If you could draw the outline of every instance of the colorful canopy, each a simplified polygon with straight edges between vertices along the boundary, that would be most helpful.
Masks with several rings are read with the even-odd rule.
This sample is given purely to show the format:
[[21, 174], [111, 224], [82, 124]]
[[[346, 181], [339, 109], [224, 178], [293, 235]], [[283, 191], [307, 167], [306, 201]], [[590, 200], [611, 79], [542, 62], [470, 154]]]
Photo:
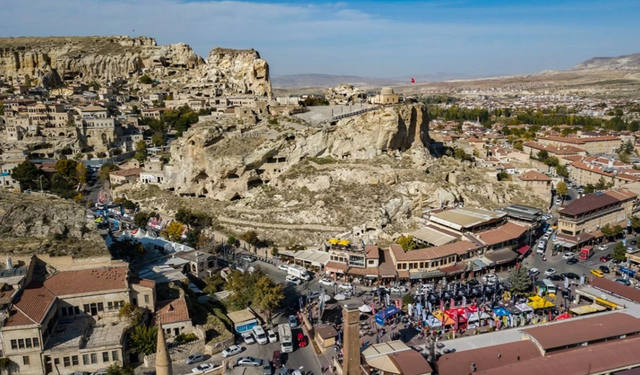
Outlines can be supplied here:
[[508, 311], [508, 310], [503, 307], [498, 307], [493, 309], [493, 310], [497, 317], [508, 316], [512, 314]]
[[538, 296], [527, 297], [531, 301], [526, 303], [535, 310], [554, 307], [554, 303], [553, 303], [545, 298]]
[[331, 239], [329, 239], [328, 242], [334, 245], [338, 244], [340, 241], [340, 240], [333, 238]]
[[348, 246], [350, 243], [350, 241], [348, 240], [340, 240], [338, 243], [338, 245], [344, 246]]
[[447, 326], [455, 324], [455, 321], [441, 310], [436, 310], [438, 311], [433, 312], [433, 316], [437, 318], [442, 324], [442, 325]]

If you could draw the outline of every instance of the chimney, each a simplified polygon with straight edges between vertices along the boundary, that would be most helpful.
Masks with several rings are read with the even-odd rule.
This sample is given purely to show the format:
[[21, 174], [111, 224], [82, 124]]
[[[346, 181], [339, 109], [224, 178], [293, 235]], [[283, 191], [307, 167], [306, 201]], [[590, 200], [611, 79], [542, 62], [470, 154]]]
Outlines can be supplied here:
[[6, 262], [7, 269], [9, 269], [9, 270], [13, 268], [12, 260], [11, 257], [7, 257]]

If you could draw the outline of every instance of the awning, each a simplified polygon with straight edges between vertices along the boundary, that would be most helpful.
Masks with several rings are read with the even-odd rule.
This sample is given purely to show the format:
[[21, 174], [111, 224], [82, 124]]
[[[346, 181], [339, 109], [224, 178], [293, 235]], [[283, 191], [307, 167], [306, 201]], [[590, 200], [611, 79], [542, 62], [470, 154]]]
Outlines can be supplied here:
[[605, 311], [606, 309], [605, 307], [595, 304], [590, 304], [592, 305], [587, 305], [574, 307], [570, 309], [570, 312], [577, 315], [584, 315], [602, 311]]
[[337, 243], [339, 244], [337, 245], [346, 246], [350, 245], [351, 242], [348, 240], [341, 240]]
[[511, 315], [511, 314], [508, 310], [503, 307], [496, 307], [498, 308], [494, 308], [493, 311], [498, 317]]
[[330, 256], [328, 253], [322, 251], [309, 249], [308, 250], [300, 251], [296, 252], [294, 258], [299, 261], [309, 263], [314, 266], [319, 267], [325, 266], [329, 262]]
[[378, 276], [377, 268], [364, 268], [350, 267], [347, 271], [348, 276], [349, 275], [360, 276], [367, 276], [367, 277], [371, 276], [375, 278], [379, 277]]
[[336, 245], [338, 244], [340, 240], [333, 238], [331, 239], [330, 239], [327, 241], [331, 244]]
[[625, 267], [619, 267], [619, 272], [627, 274], [632, 277], [635, 275], [636, 271], [629, 269]]
[[504, 264], [510, 262], [514, 260], [518, 257], [518, 253], [515, 252], [510, 249], [501, 249], [503, 250], [492, 251], [485, 253], [485, 257], [490, 260], [493, 264], [497, 265]]
[[522, 255], [526, 254], [529, 249], [530, 249], [530, 245], [524, 245], [516, 250], [516, 252]]
[[447, 275], [454, 275], [459, 274], [465, 271], [467, 266], [463, 263], [458, 263], [451, 266], [441, 268], [440, 271]]
[[471, 260], [470, 260], [469, 264], [473, 271], [478, 271], [483, 269], [489, 265], [486, 264], [478, 259], [473, 259]]
[[414, 272], [410, 272], [409, 274], [409, 278], [413, 280], [428, 278], [441, 277], [445, 275], [441, 270], [433, 270], [435, 271]]

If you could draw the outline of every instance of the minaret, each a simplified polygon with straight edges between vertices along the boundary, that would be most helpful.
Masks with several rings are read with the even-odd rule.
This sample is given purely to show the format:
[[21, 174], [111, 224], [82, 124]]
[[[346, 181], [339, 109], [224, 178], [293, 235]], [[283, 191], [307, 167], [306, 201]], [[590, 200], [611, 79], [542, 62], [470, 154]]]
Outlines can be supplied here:
[[172, 375], [171, 359], [168, 351], [166, 345], [163, 328], [160, 323], [158, 326], [158, 335], [156, 357], [155, 365], [156, 371], [156, 375]]
[[343, 309], [343, 333], [344, 339], [342, 373], [344, 375], [358, 375], [361, 373], [360, 368], [360, 353], [359, 330], [359, 319], [360, 313], [358, 309], [345, 305]]

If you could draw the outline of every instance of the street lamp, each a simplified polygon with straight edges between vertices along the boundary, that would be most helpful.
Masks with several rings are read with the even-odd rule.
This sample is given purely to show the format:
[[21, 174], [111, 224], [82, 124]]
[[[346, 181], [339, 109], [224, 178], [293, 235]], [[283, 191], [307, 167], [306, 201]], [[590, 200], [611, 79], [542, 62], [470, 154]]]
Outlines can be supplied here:
[[43, 175], [41, 175], [39, 177], [40, 189], [41, 195], [43, 192], [42, 183], [42, 179]]

